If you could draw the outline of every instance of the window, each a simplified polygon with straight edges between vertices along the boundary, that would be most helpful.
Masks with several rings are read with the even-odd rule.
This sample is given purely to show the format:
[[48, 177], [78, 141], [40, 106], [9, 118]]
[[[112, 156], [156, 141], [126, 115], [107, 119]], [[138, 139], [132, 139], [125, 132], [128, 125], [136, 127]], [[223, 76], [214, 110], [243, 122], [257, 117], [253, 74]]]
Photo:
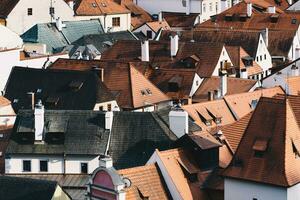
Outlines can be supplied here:
[[81, 173], [86, 174], [88, 173], [88, 163], [81, 163]]
[[29, 16], [33, 15], [33, 9], [32, 8], [28, 8], [27, 11], [27, 15]]
[[31, 161], [29, 160], [23, 160], [23, 172], [31, 172]]
[[262, 61], [262, 54], [260, 57], [260, 61]]
[[259, 61], [259, 57], [257, 55], [256, 59], [257, 63]]
[[50, 7], [49, 10], [50, 15], [54, 15], [55, 13], [55, 8], [54, 7]]
[[209, 3], [209, 11], [212, 11], [212, 3]]
[[40, 172], [48, 172], [48, 161], [44, 160], [40, 160]]
[[120, 17], [113, 17], [112, 20], [112, 26], [115, 27], [120, 27]]
[[203, 3], [203, 12], [206, 12], [206, 5], [207, 4]]
[[215, 6], [216, 10], [216, 13], [218, 13], [218, 2], [216, 2]]
[[152, 31], [151, 30], [147, 30], [147, 37], [148, 39], [152, 39]]
[[112, 110], [112, 105], [110, 104], [107, 105], [107, 110], [110, 111]]
[[182, 0], [182, 6], [185, 7], [186, 7], [186, 0]]
[[99, 106], [99, 111], [103, 111], [103, 106]]
[[267, 57], [266, 54], [264, 54], [264, 58], [266, 61]]

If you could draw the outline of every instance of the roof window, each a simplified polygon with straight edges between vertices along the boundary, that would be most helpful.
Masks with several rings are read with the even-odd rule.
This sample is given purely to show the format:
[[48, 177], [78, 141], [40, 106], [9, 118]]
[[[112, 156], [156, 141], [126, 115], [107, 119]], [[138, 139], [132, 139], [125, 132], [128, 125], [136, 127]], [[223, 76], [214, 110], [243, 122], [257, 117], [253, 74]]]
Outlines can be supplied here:
[[256, 139], [253, 146], [252, 147], [253, 151], [254, 149], [254, 156], [258, 158], [262, 158], [267, 149], [268, 145], [268, 140], [264, 139]]
[[72, 81], [69, 85], [70, 88], [74, 90], [80, 90], [83, 85], [83, 82], [81, 81], [79, 81], [75, 80], [77, 81]]

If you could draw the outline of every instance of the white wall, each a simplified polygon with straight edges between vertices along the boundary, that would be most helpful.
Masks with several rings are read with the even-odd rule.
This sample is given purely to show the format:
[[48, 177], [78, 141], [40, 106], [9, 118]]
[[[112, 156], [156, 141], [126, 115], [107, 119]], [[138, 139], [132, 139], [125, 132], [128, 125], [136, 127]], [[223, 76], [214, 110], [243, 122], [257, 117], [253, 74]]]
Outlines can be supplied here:
[[[230, 59], [229, 55], [226, 50], [224, 46], [223, 47], [223, 48], [221, 52], [220, 56], [214, 71], [212, 75], [213, 76], [219, 76], [219, 70], [221, 67], [221, 62], [225, 63], [226, 60], [228, 63], [232, 63], [231, 59]], [[201, 74], [200, 75], [201, 77]]]
[[290, 200], [299, 200], [300, 198], [300, 185], [299, 183], [287, 189], [287, 199]]
[[225, 200], [253, 200], [253, 198], [257, 198], [257, 200], [287, 200], [287, 189], [282, 187], [273, 186], [265, 184], [260, 184], [255, 182], [245, 181], [233, 179], [225, 178], [224, 189], [224, 194]]
[[[20, 0], [13, 10], [8, 16], [6, 20], [7, 22], [7, 27], [18, 34], [22, 34], [33, 26], [38, 23], [46, 23], [51, 22], [52, 18], [49, 13], [50, 6], [52, 1], [52, 7], [56, 8], [55, 9], [55, 18], [60, 17], [64, 21], [70, 21], [74, 20], [74, 13], [72, 9], [62, 0], [57, 0], [53, 1], [47, 0]], [[27, 16], [27, 8], [32, 8], [33, 12], [33, 16]]]
[[108, 104], [111, 104], [111, 107], [112, 111], [120, 111], [120, 109], [116, 101], [114, 100], [112, 101], [100, 103], [97, 103], [94, 108], [93, 110], [95, 111], [99, 111], [101, 109], [98, 109], [102, 106], [103, 107], [103, 111], [108, 111]]
[[0, 105], [0, 126], [9, 126], [14, 125], [14, 123], [16, 118], [15, 114], [16, 115], [11, 105], [9, 105], [2, 107]]
[[[101, 23], [106, 33], [109, 29], [110, 32], [125, 31], [130, 30], [131, 28], [131, 14], [129, 13], [125, 13], [123, 14], [115, 14], [103, 16], [75, 16], [75, 19], [78, 20], [87, 20], [96, 19], [100, 20]], [[115, 17], [120, 17], [120, 27], [113, 27], [112, 24], [112, 19]]]
[[[272, 67], [272, 58], [268, 50], [264, 40], [262, 36], [263, 35], [260, 35], [258, 44], [256, 54], [255, 60], [262, 68], [264, 72], [264, 76], [265, 78], [266, 71]], [[266, 60], [265, 58], [266, 55]], [[257, 59], [258, 57], [258, 61]], [[263, 59], [260, 59], [261, 58]]]
[[198, 74], [196, 72], [193, 80], [193, 84], [191, 88], [191, 90], [189, 96], [192, 97], [196, 91], [197, 91], [201, 84], [204, 79], [205, 78], [200, 78]]
[[[64, 173], [64, 161], [63, 156], [47, 155], [44, 156], [40, 155], [30, 155], [32, 156], [26, 155], [15, 155], [10, 158], [5, 159], [5, 173], [56, 173], [60, 174]], [[88, 173], [92, 173], [99, 165], [99, 156], [66, 156], [65, 161], [65, 174], [77, 174], [81, 173], [81, 163], [84, 162], [88, 163]], [[39, 167], [40, 169], [40, 160], [48, 160], [48, 172], [40, 172]], [[31, 160], [31, 172], [23, 172], [23, 160]]]
[[[136, 0], [138, 5], [145, 9], [147, 11], [151, 14], [157, 14], [161, 12], [175, 12], [186, 13], [186, 12], [188, 8], [183, 6], [182, 2], [184, 1], [182, 0], [154, 0], [148, 1], [150, 0]], [[186, 0], [188, 6], [188, 1], [190, 1], [190, 13], [197, 13], [201, 14], [200, 17], [200, 22], [203, 22], [211, 18], [209, 17], [211, 16], [220, 13], [220, 4], [221, 6], [220, 0]], [[227, 0], [228, 4], [227, 7], [231, 7], [231, 0]], [[210, 3], [211, 5], [211, 10], [210, 7]], [[216, 7], [216, 3], [217, 5], [217, 10]]]
[[146, 37], [147, 35], [147, 31], [151, 31], [152, 33], [152, 38], [147, 38], [153, 40], [155, 38], [156, 34], [147, 24], [145, 24], [139, 27], [132, 32], [137, 33], [138, 33], [142, 32]]

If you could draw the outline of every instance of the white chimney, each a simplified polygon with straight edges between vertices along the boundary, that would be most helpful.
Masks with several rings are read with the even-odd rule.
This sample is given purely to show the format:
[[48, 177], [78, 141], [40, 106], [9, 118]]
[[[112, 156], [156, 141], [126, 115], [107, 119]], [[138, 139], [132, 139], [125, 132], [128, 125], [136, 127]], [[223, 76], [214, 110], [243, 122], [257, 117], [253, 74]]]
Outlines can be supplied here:
[[170, 37], [171, 53], [171, 57], [172, 57], [176, 56], [178, 51], [179, 45], [179, 38], [177, 34], [173, 36], [172, 34]]
[[269, 6], [267, 10], [269, 12], [267, 13], [274, 14], [276, 13], [276, 7], [274, 6]]
[[34, 113], [35, 129], [35, 141], [42, 141], [43, 139], [44, 123], [44, 105], [43, 107], [42, 103], [40, 99], [37, 104], [35, 106]]
[[179, 138], [186, 134], [188, 134], [189, 129], [188, 124], [188, 113], [179, 107], [175, 107], [177, 108], [171, 110], [169, 113], [169, 122], [170, 130]]
[[252, 3], [247, 3], [247, 16], [250, 17], [252, 16]]
[[190, 15], [191, 4], [190, 0], [186, 0], [186, 15]]
[[208, 101], [213, 101], [214, 99], [214, 92], [212, 91], [208, 91]]
[[221, 97], [224, 97], [226, 95], [227, 91], [227, 75], [222, 73], [221, 72], [220, 79], [221, 79], [220, 84], [220, 89]]
[[147, 62], [149, 62], [150, 58], [149, 57], [149, 41], [147, 40], [143, 41], [141, 43], [141, 60]]
[[113, 112], [109, 111], [105, 113], [105, 129], [110, 130], [112, 129], [113, 119]]
[[227, 0], [221, 0], [220, 3], [220, 12], [222, 12], [226, 10], [227, 10]]
[[265, 28], [265, 41], [266, 47], [268, 47], [269, 37], [268, 38], [269, 35], [268, 28]]
[[293, 4], [293, 0], [287, 0], [289, 5], [292, 5]]
[[163, 20], [163, 15], [162, 10], [160, 13], [159, 11], [158, 18], [159, 22], [162, 22]]
[[99, 166], [103, 168], [107, 168], [105, 169], [109, 168], [112, 168], [113, 166], [113, 162], [111, 157], [104, 157], [106, 158], [101, 158], [99, 161]]
[[59, 16], [56, 20], [56, 26], [59, 31], [62, 31], [62, 28], [66, 27], [65, 23], [64, 25], [60, 17]]
[[247, 79], [248, 79], [248, 74], [247, 69], [241, 69], [240, 74], [240, 78]]
[[292, 76], [299, 76], [299, 68], [295, 65], [294, 64], [291, 68], [291, 72]]
[[68, 3], [69, 7], [74, 11], [74, 1], [73, 0], [69, 0]]

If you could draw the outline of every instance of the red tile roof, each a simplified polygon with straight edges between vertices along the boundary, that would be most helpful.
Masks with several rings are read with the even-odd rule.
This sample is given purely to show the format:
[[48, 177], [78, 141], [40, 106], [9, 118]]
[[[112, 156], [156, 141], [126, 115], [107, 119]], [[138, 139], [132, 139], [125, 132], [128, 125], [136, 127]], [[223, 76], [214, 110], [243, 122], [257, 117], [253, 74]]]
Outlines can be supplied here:
[[162, 16], [164, 20], [165, 19], [172, 28], [190, 29], [193, 28], [196, 20], [199, 15], [198, 13], [191, 13], [188, 15], [186, 15], [186, 13], [168, 12], [162, 12]]
[[285, 187], [290, 187], [300, 182], [300, 174], [299, 169], [300, 165], [300, 161], [299, 157], [300, 153], [300, 130], [290, 104], [289, 99], [261, 98], [253, 114], [242, 138], [232, 162], [229, 167], [226, 168], [223, 174], [225, 177], [257, 182]]

